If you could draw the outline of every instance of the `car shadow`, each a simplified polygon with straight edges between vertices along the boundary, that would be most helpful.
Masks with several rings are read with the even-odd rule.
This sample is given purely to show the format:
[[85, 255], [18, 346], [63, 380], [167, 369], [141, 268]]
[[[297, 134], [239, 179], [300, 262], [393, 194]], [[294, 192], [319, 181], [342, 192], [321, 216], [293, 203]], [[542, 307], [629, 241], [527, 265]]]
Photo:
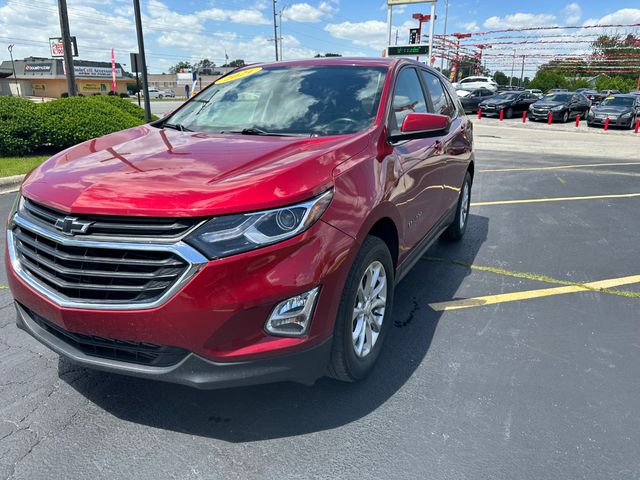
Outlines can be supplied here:
[[[442, 313], [429, 309], [428, 302], [451, 299], [470, 271], [447, 262], [420, 261], [397, 287], [393, 315], [394, 328], [390, 331], [376, 367], [368, 378], [356, 384], [343, 383], [326, 378], [320, 379], [312, 387], [289, 383], [284, 383], [220, 390], [203, 391], [187, 387], [83, 369], [62, 358], [59, 362], [60, 378], [92, 402], [120, 419], [157, 428], [233, 442], [247, 442], [294, 436], [336, 428], [366, 416], [383, 404], [406, 383], [425, 359]], [[471, 264], [487, 237], [489, 218], [471, 214], [466, 237], [459, 243], [437, 242], [425, 256], [455, 258]], [[67, 375], [72, 370], [78, 371], [77, 375]]]

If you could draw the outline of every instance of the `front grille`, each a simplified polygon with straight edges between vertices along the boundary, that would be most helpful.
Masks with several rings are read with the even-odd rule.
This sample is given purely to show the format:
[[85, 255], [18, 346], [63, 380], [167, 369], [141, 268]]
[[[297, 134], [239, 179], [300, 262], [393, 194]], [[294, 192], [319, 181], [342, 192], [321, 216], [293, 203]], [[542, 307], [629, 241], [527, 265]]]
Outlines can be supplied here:
[[186, 357], [188, 351], [178, 347], [166, 346], [143, 342], [136, 342], [105, 338], [101, 337], [70, 332], [49, 322], [39, 315], [25, 307], [20, 305], [39, 326], [62, 341], [87, 355], [107, 359], [149, 366], [165, 367], [174, 365]]
[[56, 229], [56, 222], [64, 222], [64, 218], [72, 218], [88, 224], [87, 230], [81, 236], [140, 238], [152, 238], [156, 240], [171, 240], [183, 236], [198, 224], [203, 219], [195, 218], [173, 218], [151, 217], [119, 216], [91, 215], [80, 215], [70, 214], [59, 211], [25, 198], [22, 214], [31, 220]]
[[67, 245], [53, 240], [22, 226], [16, 225], [13, 230], [15, 249], [21, 268], [49, 290], [69, 300], [106, 305], [151, 303], [157, 300], [174, 285], [189, 267], [188, 263], [179, 256], [170, 251], [158, 250], [133, 250], [122, 248], [102, 248]]

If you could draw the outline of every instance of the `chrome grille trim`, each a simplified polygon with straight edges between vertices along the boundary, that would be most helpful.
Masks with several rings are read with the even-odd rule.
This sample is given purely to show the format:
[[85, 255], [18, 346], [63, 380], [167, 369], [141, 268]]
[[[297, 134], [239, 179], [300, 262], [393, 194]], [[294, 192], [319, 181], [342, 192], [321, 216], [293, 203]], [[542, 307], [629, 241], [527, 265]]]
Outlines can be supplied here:
[[[99, 241], [67, 236], [46, 228], [23, 217], [19, 213], [14, 215], [7, 233], [8, 251], [11, 264], [18, 277], [37, 292], [61, 307], [100, 310], [134, 310], [154, 308], [163, 304], [186, 284], [208, 260], [208, 259], [192, 247], [181, 241], [171, 244], [128, 242]], [[102, 303], [98, 300], [83, 301], [69, 298], [57, 292], [29, 272], [26, 264], [22, 265], [18, 244], [16, 227], [40, 236], [48, 240], [65, 246], [123, 251], [154, 252], [164, 252], [176, 255], [186, 262], [186, 267], [183, 272], [170, 286], [165, 286], [163, 294], [153, 301], [124, 303]], [[118, 264], [125, 262], [114, 258], [113, 263]], [[85, 271], [82, 276], [92, 276]]]

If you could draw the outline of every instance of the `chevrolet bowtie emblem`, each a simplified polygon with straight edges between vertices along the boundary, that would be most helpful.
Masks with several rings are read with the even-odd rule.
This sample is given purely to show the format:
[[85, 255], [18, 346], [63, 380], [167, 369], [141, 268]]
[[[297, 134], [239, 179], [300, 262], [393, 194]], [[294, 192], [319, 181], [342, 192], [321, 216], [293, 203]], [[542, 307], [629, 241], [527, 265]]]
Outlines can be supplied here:
[[80, 221], [77, 217], [71, 217], [67, 216], [67, 217], [57, 219], [54, 225], [57, 229], [67, 234], [86, 234], [88, 229], [93, 222]]

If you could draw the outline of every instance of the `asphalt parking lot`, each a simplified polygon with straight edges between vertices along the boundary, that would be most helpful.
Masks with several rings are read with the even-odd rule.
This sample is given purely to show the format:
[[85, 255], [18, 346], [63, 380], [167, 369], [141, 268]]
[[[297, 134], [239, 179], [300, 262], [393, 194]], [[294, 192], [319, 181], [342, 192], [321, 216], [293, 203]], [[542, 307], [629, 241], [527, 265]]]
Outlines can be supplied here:
[[[640, 479], [640, 384], [637, 380], [640, 362], [640, 136], [630, 132], [589, 135], [569, 130], [527, 130], [511, 121], [511, 126], [484, 119], [476, 124], [477, 162], [469, 229], [463, 241], [454, 245], [438, 242], [397, 288], [392, 330], [375, 372], [361, 384], [349, 385], [322, 378], [314, 387], [283, 384], [207, 392], [85, 370], [66, 362], [15, 327], [15, 315], [2, 266], [0, 277], [0, 478], [25, 479], [80, 478], [190, 479], [271, 478], [590, 479]], [[6, 217], [13, 195], [0, 195], [0, 217]]]

